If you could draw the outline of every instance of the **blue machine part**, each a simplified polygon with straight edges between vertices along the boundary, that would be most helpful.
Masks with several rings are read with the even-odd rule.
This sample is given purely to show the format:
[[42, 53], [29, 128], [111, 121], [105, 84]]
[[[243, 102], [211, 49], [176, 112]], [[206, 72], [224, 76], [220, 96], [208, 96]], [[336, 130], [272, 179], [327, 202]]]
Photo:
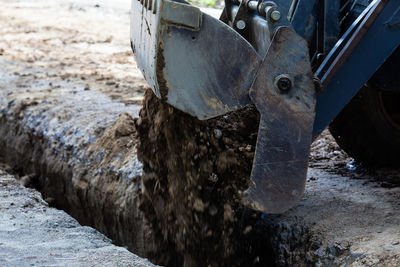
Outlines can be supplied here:
[[[349, 101], [356, 95], [359, 90], [370, 78], [400, 44], [400, 27], [399, 18], [400, 0], [390, 0], [386, 5], [354, 49], [335, 74], [324, 87], [323, 91], [318, 96], [316, 107], [316, 115], [313, 130], [313, 135], [320, 134], [340, 112]], [[321, 66], [319, 70], [322, 70], [326, 65], [331, 63], [332, 58], [328, 56]], [[335, 55], [336, 46], [332, 51], [330, 55]]]
[[[309, 150], [312, 137], [322, 132], [400, 44], [400, 0], [374, 0], [362, 11], [368, 0], [350, 0], [342, 7], [339, 0], [278, 0], [274, 1], [252, 0], [226, 0], [226, 6], [220, 21], [202, 13], [199, 9], [181, 1], [161, 0], [132, 0], [131, 35], [132, 48], [139, 66], [152, 89], [157, 96], [178, 109], [202, 120], [212, 118], [254, 103], [261, 115], [260, 125], [249, 189], [243, 195], [244, 203], [257, 210], [270, 213], [281, 213], [295, 204], [301, 197], [304, 190], [308, 163]], [[350, 27], [347, 20], [341, 28], [340, 16], [353, 10], [362, 12]], [[341, 29], [346, 31], [340, 39]]]

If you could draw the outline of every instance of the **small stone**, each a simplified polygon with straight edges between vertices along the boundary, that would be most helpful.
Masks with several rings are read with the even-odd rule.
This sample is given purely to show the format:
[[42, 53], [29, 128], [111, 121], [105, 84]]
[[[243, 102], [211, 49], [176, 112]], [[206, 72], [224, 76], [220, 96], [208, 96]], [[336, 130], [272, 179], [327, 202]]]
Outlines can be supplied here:
[[142, 118], [138, 117], [140, 118], [137, 118], [135, 121], [137, 126], [140, 126], [142, 123]]
[[117, 121], [115, 123], [115, 137], [129, 136], [129, 135], [134, 133], [135, 129], [134, 126], [133, 121], [129, 114], [125, 113], [121, 113]]
[[326, 248], [326, 253], [336, 257], [337, 256], [341, 255], [344, 251], [345, 249], [341, 247], [338, 245], [332, 245]]
[[194, 210], [198, 211], [199, 212], [204, 212], [205, 206], [202, 200], [200, 199], [196, 199], [193, 205]]
[[319, 257], [323, 257], [324, 253], [323, 254], [322, 248], [319, 248], [318, 250], [314, 252], [314, 255]]
[[233, 221], [234, 217], [233, 219], [233, 211], [230, 205], [229, 204], [225, 204], [224, 207], [224, 221]]
[[400, 241], [396, 241], [392, 242], [392, 245], [399, 245], [400, 243]]
[[389, 252], [393, 251], [395, 248], [392, 246], [386, 246], [388, 247], [384, 247], [383, 250]]
[[27, 187], [33, 188], [38, 178], [36, 174], [28, 174], [30, 175], [26, 175], [20, 178], [20, 182], [22, 186]]
[[216, 183], [218, 180], [218, 176], [214, 173], [212, 173], [209, 177], [209, 181], [210, 181], [214, 183]]
[[248, 226], [244, 229], [243, 234], [249, 234], [247, 233], [251, 232], [252, 228], [252, 226], [248, 225], [250, 226]]
[[133, 140], [130, 140], [127, 144], [126, 146], [128, 147], [132, 147], [134, 143], [133, 144]]
[[317, 241], [313, 242], [313, 244], [311, 246], [312, 251], [313, 250], [318, 250], [316, 249], [320, 248], [320, 243]]
[[365, 258], [365, 255], [363, 253], [357, 252], [353, 252], [355, 253], [351, 253], [350, 256], [352, 262], [353, 262], [357, 259], [362, 257], [364, 255]]
[[217, 139], [220, 139], [222, 136], [222, 131], [218, 129], [214, 129], [214, 134]]
[[52, 197], [48, 197], [43, 200], [47, 203], [48, 203], [49, 206], [53, 206], [55, 203], [55, 199]]

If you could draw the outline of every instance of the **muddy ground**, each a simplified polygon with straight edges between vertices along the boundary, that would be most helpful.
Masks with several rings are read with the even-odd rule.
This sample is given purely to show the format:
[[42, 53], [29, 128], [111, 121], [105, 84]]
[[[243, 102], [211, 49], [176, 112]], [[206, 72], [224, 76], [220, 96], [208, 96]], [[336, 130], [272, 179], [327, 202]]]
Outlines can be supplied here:
[[[0, 0], [0, 123], [0, 157], [11, 166], [11, 170], [23, 177], [31, 177], [30, 181], [39, 188], [50, 203], [67, 211], [85, 225], [92, 225], [121, 245], [144, 257], [150, 257], [155, 263], [172, 266], [271, 266], [338, 266], [347, 264], [357, 266], [396, 266], [400, 264], [400, 222], [399, 175], [397, 171], [386, 170], [372, 171], [360, 167], [338, 147], [327, 131], [312, 145], [306, 193], [299, 205], [282, 215], [272, 216], [253, 212], [241, 206], [236, 192], [245, 189], [254, 150], [257, 113], [252, 109], [205, 123], [200, 123], [157, 101], [148, 92], [143, 110], [138, 114], [147, 86], [135, 64], [129, 45], [129, 1], [82, 1], [62, 0], [55, 2], [27, 0], [19, 1]], [[239, 120], [242, 115], [248, 120]]]

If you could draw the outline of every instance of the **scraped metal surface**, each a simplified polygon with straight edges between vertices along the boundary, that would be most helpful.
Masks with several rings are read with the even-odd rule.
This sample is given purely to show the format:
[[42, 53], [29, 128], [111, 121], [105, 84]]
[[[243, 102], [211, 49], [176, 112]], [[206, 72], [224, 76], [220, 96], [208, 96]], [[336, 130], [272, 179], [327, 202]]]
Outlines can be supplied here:
[[[312, 77], [313, 77], [309, 61], [307, 44], [302, 38], [289, 28], [281, 27], [274, 36], [273, 40], [250, 91], [250, 97], [255, 104], [261, 115], [258, 138], [249, 188], [245, 193], [244, 200], [246, 204], [255, 209], [269, 213], [282, 213], [291, 207], [300, 200], [304, 191], [308, 164], [308, 159], [314, 118], [315, 94]], [[286, 74], [293, 78], [293, 87], [288, 93], [282, 94], [274, 86], [274, 78], [282, 74]]]
[[[219, 21], [203, 13], [201, 29], [197, 31], [193, 31], [171, 27], [169, 32], [165, 32], [163, 37], [164, 45], [163, 53], [165, 61], [165, 67], [162, 71], [168, 87], [167, 102], [180, 109], [200, 119], [206, 119], [224, 114], [230, 111], [238, 109], [250, 103], [248, 93], [258, 67], [261, 61], [254, 49], [237, 33], [231, 28]], [[168, 39], [168, 35], [173, 36]]]

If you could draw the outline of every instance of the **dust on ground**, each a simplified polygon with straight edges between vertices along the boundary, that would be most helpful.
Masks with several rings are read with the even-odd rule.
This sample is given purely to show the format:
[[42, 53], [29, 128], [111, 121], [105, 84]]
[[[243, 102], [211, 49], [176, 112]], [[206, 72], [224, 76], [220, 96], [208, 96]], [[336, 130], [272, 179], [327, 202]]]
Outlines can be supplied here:
[[327, 128], [321, 134], [312, 144], [309, 159], [309, 167], [323, 170], [330, 173], [339, 174], [343, 176], [358, 180], [362, 180], [366, 183], [375, 183], [384, 188], [394, 188], [400, 186], [400, 173], [398, 169], [384, 168], [367, 168], [360, 163], [356, 161], [340, 148]]
[[[128, 104], [140, 104], [146, 84], [140, 72], [137, 68], [130, 49], [129, 32], [129, 1], [115, 1], [111, 4], [106, 1], [35, 1], [31, 0], [19, 1], [8, 1], [2, 0], [0, 14], [0, 59], [10, 61], [15, 64], [45, 70], [44, 77], [32, 77], [33, 79], [60, 78], [67, 81], [72, 79], [76, 83], [81, 84], [87, 90], [97, 90], [108, 95], [113, 99]], [[15, 74], [19, 74], [17, 69]]]

